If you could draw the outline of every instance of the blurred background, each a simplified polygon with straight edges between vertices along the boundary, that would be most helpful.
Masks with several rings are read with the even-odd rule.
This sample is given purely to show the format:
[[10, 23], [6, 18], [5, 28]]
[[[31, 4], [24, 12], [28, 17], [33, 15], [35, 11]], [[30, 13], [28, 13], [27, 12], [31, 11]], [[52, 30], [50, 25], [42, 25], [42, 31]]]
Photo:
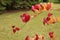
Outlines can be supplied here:
[[43, 2], [51, 2], [56, 3], [60, 3], [60, 0], [0, 0], [0, 13], [7, 10], [9, 11], [10, 10], [15, 10], [28, 9], [29, 10], [30, 9], [32, 5]]

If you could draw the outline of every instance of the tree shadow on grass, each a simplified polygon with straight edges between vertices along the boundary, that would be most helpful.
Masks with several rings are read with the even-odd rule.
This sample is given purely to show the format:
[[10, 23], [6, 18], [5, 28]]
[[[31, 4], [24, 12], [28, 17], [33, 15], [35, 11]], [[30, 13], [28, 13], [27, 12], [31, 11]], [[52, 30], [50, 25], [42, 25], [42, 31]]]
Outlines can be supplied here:
[[22, 9], [18, 9], [20, 10], [10, 10], [0, 11], [0, 15], [8, 13], [11, 14], [21, 12], [25, 12], [30, 10]]

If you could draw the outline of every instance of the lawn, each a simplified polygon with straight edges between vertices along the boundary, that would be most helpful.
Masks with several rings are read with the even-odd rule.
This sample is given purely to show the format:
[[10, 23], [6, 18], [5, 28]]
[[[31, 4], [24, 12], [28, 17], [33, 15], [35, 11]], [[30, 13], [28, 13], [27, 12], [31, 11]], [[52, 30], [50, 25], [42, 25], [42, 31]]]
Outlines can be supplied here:
[[[42, 18], [43, 20], [44, 16], [45, 18], [48, 13], [49, 12], [45, 11], [39, 15], [35, 18], [30, 20], [25, 26], [23, 26], [24, 24], [21, 19], [20, 16], [23, 12], [24, 11], [20, 11], [18, 12], [14, 12], [16, 13], [12, 12], [8, 13], [10, 12], [6, 13], [5, 13], [1, 15], [0, 16], [0, 40], [24, 40], [27, 34], [28, 35], [32, 37], [36, 36], [34, 35], [36, 34], [40, 35], [44, 35], [45, 39], [46, 40], [50, 40], [48, 33], [51, 31], [53, 31], [57, 37], [58, 39], [59, 40], [60, 40], [60, 22], [58, 22], [52, 25], [53, 24], [44, 26], [42, 22], [43, 21]], [[17, 32], [14, 34], [12, 31], [11, 25], [12, 27], [14, 24], [15, 26], [20, 28], [21, 30]], [[59, 11], [54, 10], [50, 12], [54, 14], [52, 15], [59, 16], [60, 16], [60, 11]], [[60, 6], [60, 4], [55, 4], [53, 8], [54, 9], [59, 8]], [[31, 11], [26, 11], [31, 15], [34, 13]]]

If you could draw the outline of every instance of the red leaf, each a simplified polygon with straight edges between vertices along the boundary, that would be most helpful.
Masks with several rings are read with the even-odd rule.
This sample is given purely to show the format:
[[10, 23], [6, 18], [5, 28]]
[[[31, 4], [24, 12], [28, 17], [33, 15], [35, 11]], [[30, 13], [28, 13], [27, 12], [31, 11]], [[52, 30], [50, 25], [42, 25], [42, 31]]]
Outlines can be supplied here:
[[18, 31], [21, 29], [17, 27], [14, 29]]
[[15, 28], [15, 26], [12, 26], [12, 28]]
[[46, 20], [49, 21], [50, 19], [50, 17], [47, 17]]
[[26, 36], [25, 40], [29, 40], [29, 36]]
[[48, 13], [48, 17], [52, 16], [53, 14], [52, 13]]
[[43, 19], [43, 24], [45, 25], [47, 22], [46, 18]]
[[39, 5], [37, 4], [33, 7], [38, 10], [39, 10]]
[[49, 32], [49, 33], [50, 38], [54, 38], [53, 37], [54, 32]]
[[36, 33], [36, 37], [35, 40], [39, 40], [39, 37]]
[[30, 19], [30, 15], [29, 15], [26, 13], [25, 13], [21, 15], [21, 18], [23, 22], [27, 23]]
[[50, 10], [51, 6], [51, 3], [49, 3], [48, 5], [47, 3], [46, 10]]
[[17, 30], [13, 29], [13, 33], [16, 33], [16, 31]]
[[44, 36], [42, 36], [42, 40], [44, 40]]
[[35, 11], [35, 9], [33, 5], [31, 9], [34, 13]]

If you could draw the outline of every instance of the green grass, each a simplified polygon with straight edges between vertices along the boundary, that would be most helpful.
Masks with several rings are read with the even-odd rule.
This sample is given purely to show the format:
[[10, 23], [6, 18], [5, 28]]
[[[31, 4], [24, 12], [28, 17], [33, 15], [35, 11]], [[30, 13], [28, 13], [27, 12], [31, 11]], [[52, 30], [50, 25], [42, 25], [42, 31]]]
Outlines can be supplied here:
[[[21, 20], [20, 15], [24, 12], [22, 11], [14, 13], [5, 13], [1, 15], [0, 16], [0, 40], [24, 40], [26, 35], [28, 35], [32, 37], [36, 36], [35, 35], [35, 34], [44, 35], [45, 39], [46, 40], [50, 40], [49, 37], [48, 32], [53, 31], [57, 37], [58, 39], [59, 40], [60, 40], [60, 22], [58, 22], [52, 25], [48, 25], [44, 26], [42, 22], [43, 21], [42, 18], [43, 20], [44, 16], [45, 18], [48, 13], [49, 12], [45, 11], [41, 14], [35, 18], [30, 20], [25, 26], [23, 26], [24, 24]], [[14, 34], [12, 31], [12, 30], [11, 26], [14, 25], [20, 28], [22, 29]], [[56, 16], [60, 16], [60, 11], [57, 11], [55, 10], [50, 12], [52, 13]], [[58, 8], [60, 4], [55, 4], [53, 8], [53, 9]], [[27, 11], [31, 16], [33, 13], [34, 12], [28, 11]]]

